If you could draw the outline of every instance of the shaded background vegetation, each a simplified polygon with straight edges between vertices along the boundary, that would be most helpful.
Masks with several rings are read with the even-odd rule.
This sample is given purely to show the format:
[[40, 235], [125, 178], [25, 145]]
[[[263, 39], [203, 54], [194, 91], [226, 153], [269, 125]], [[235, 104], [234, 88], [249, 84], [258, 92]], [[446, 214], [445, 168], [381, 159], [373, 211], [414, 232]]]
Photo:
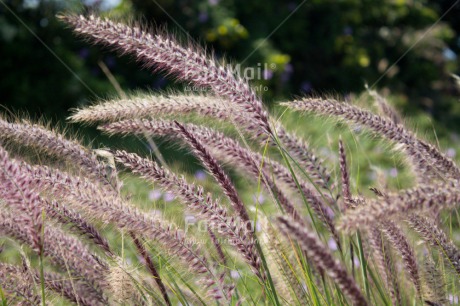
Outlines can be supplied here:
[[145, 89], [169, 89], [172, 82], [157, 74], [153, 76], [128, 57], [117, 58], [115, 54], [97, 47], [88, 47], [87, 43], [78, 39], [55, 18], [56, 13], [62, 11], [96, 11], [126, 19], [140, 19], [147, 23], [165, 26], [179, 35], [207, 45], [215, 51], [217, 57], [224, 57], [248, 67], [254, 67], [267, 62], [270, 71], [266, 71], [266, 80], [255, 81], [268, 87], [269, 91], [264, 93], [267, 103], [307, 93], [330, 93], [344, 97], [364, 90], [364, 85], [369, 84], [384, 92], [389, 91], [395, 96], [394, 100], [404, 112], [410, 114], [420, 111], [428, 112], [444, 127], [455, 132], [460, 126], [460, 110], [458, 96], [451, 73], [459, 74], [460, 28], [460, 3], [453, 0], [436, 1], [386, 0], [382, 1], [352, 0], [331, 1], [317, 0], [300, 1], [184, 0], [106, 0], [102, 1], [2, 0], [0, 6], [0, 69], [2, 75], [0, 84], [1, 104], [12, 110], [26, 110], [34, 117], [45, 116], [52, 120], [60, 120], [68, 115], [69, 108], [87, 104], [96, 98], [115, 94], [115, 90], [101, 69], [99, 62], [104, 63], [114, 75], [124, 90]]

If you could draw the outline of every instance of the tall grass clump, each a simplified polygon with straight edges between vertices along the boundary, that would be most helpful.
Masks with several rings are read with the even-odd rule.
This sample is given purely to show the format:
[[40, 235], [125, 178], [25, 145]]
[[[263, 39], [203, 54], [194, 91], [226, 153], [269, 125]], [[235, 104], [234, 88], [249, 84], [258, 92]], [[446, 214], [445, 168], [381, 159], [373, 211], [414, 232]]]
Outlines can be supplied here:
[[[329, 134], [330, 150], [323, 160], [307, 141], [289, 130], [266, 109], [260, 97], [247, 81], [205, 49], [190, 43], [181, 43], [165, 32], [154, 32], [135, 24], [124, 24], [99, 17], [68, 14], [58, 17], [78, 34], [93, 43], [104, 45], [135, 58], [146, 68], [164, 73], [188, 84], [207, 89], [205, 94], [184, 94], [177, 92], [128, 95], [73, 111], [70, 122], [95, 125], [105, 134], [149, 139], [153, 137], [166, 138], [181, 146], [181, 151], [193, 154], [212, 179], [201, 184], [164, 160], [119, 148], [93, 149], [57, 130], [24, 120], [0, 118], [0, 237], [4, 243], [0, 257], [0, 295], [3, 304], [154, 305], [440, 305], [458, 297], [460, 254], [454, 238], [459, 222], [454, 213], [460, 199], [459, 186], [460, 168], [436, 146], [418, 136], [406, 126], [402, 116], [380, 95], [371, 91], [367, 98], [375, 100], [377, 112], [330, 98], [307, 97], [278, 105], [294, 118], [291, 109], [305, 116], [331, 117], [333, 124], [371, 132], [371, 139], [357, 135], [355, 142], [385, 143], [388, 151], [401, 158], [401, 167], [410, 174], [402, 188], [394, 188], [384, 175], [363, 190], [356, 180], [356, 157], [349, 152], [354, 140], [346, 132]], [[150, 184], [173, 196], [176, 200], [160, 204], [142, 203], [142, 195], [132, 194], [133, 181], [136, 192]], [[266, 204], [248, 199], [248, 194], [266, 196]]]

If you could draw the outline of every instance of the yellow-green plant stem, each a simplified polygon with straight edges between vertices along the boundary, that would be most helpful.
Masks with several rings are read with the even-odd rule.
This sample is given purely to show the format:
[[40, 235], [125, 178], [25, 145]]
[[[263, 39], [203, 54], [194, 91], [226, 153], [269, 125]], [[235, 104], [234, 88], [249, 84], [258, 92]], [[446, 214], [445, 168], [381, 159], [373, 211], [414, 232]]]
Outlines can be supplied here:
[[40, 252], [39, 260], [40, 272], [40, 276], [41, 294], [42, 306], [46, 306], [45, 293], [45, 289], [44, 268], [44, 261], [43, 257], [44, 247], [44, 243], [45, 217], [45, 213], [43, 209], [42, 214], [42, 227], [41, 232], [40, 247], [39, 254]]

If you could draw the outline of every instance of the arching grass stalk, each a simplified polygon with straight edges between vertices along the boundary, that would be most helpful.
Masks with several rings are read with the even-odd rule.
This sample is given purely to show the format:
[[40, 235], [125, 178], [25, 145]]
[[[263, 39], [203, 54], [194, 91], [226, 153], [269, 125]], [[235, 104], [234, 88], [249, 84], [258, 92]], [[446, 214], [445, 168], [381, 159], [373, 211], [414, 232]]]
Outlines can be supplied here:
[[[366, 276], [368, 272], [376, 288], [379, 293], [379, 295], [383, 302], [387, 305], [391, 305], [391, 304], [380, 285], [379, 279], [376, 277], [373, 271], [367, 263], [366, 266]], [[350, 242], [353, 246], [356, 249], [360, 248], [359, 247], [354, 240], [350, 236]]]
[[370, 291], [368, 282], [369, 282], [367, 275], [367, 262], [364, 256], [364, 252], [361, 237], [361, 233], [358, 231], [356, 235], [358, 243], [358, 254], [360, 259], [361, 265], [360, 264], [362, 277], [363, 278], [363, 282], [367, 298], [370, 300]]
[[303, 270], [304, 275], [306, 280], [306, 288], [308, 289], [310, 297], [313, 301], [313, 305], [320, 305], [320, 296], [325, 303], [326, 301], [320, 292], [318, 292], [317, 286], [314, 281], [311, 267], [306, 256], [304, 256], [299, 244], [291, 240], [290, 242], [292, 246], [296, 251], [294, 253]]
[[2, 304], [2, 306], [7, 306], [8, 304], [7, 305], [7, 300], [4, 292], [1, 285], [0, 286], [0, 296]]
[[[202, 305], [206, 305], [205, 301], [195, 289], [189, 283], [184, 277], [182, 273], [176, 269], [164, 255], [160, 253], [157, 253], [157, 257], [158, 265], [163, 269], [168, 271], [172, 275], [166, 280], [170, 281], [164, 283], [168, 290], [170, 290], [174, 293], [176, 298], [178, 298], [181, 303], [185, 305], [189, 305], [186, 295], [182, 291], [182, 290], [176, 280], [180, 280], [185, 286]], [[152, 249], [153, 247], [146, 240], [146, 249]]]
[[[280, 305], [272, 277], [270, 272], [262, 249], [257, 238], [256, 233], [256, 226], [254, 226], [253, 229], [253, 233], [255, 241], [256, 247], [260, 255], [265, 271], [266, 271], [269, 284], [269, 288], [268, 289], [270, 293], [270, 295], [273, 295], [274, 303], [275, 301], [276, 305]], [[258, 182], [258, 193], [260, 193], [261, 186], [261, 182], [263, 174], [261, 170], [259, 175]], [[257, 203], [256, 210], [255, 218], [254, 220], [254, 224], [257, 224], [257, 219], [258, 215], [257, 211], [258, 205]], [[268, 142], [267, 145], [265, 145], [263, 157], [267, 154]], [[278, 205], [278, 206], [282, 207], [281, 206], [275, 196], [276, 201]], [[263, 162], [263, 158], [261, 162], [262, 163], [261, 168], [262, 169]]]
[[[278, 137], [275, 134], [274, 140], [277, 145], [278, 149], [292, 176], [298, 189], [301, 190], [301, 187], [296, 175], [295, 171], [293, 169], [289, 160], [290, 158], [295, 164], [296, 162], [290, 155], [283, 147], [279, 141]], [[315, 220], [314, 215], [308, 202], [303, 192], [301, 192], [302, 199], [308, 211], [312, 221], [315, 230], [321, 237], [321, 231], [319, 231]], [[343, 252], [341, 246], [340, 240], [336, 233], [333, 225], [326, 221], [326, 226], [328, 227], [337, 243], [340, 253], [343, 259]], [[320, 194], [324, 201], [325, 199], [324, 195], [314, 183], [313, 185], [317, 190]], [[308, 173], [305, 173], [306, 177], [313, 183], [309, 177]], [[301, 169], [301, 166], [297, 163], [298, 168]], [[318, 217], [322, 217], [320, 214]]]

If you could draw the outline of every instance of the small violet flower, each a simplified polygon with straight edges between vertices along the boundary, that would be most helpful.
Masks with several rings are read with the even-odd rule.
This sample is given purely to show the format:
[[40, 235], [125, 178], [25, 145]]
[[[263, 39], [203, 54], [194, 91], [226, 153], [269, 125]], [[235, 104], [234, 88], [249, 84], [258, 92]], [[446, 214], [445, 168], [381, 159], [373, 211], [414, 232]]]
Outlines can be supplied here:
[[197, 170], [194, 175], [195, 179], [199, 181], [203, 181], [206, 180], [207, 176], [206, 172], [202, 170]]
[[163, 200], [166, 202], [170, 202], [174, 200], [175, 199], [175, 195], [174, 194], [170, 192], [166, 192], [163, 196]]
[[149, 200], [154, 201], [159, 200], [161, 198], [162, 194], [161, 190], [160, 190], [155, 189], [150, 191], [148, 196]]

